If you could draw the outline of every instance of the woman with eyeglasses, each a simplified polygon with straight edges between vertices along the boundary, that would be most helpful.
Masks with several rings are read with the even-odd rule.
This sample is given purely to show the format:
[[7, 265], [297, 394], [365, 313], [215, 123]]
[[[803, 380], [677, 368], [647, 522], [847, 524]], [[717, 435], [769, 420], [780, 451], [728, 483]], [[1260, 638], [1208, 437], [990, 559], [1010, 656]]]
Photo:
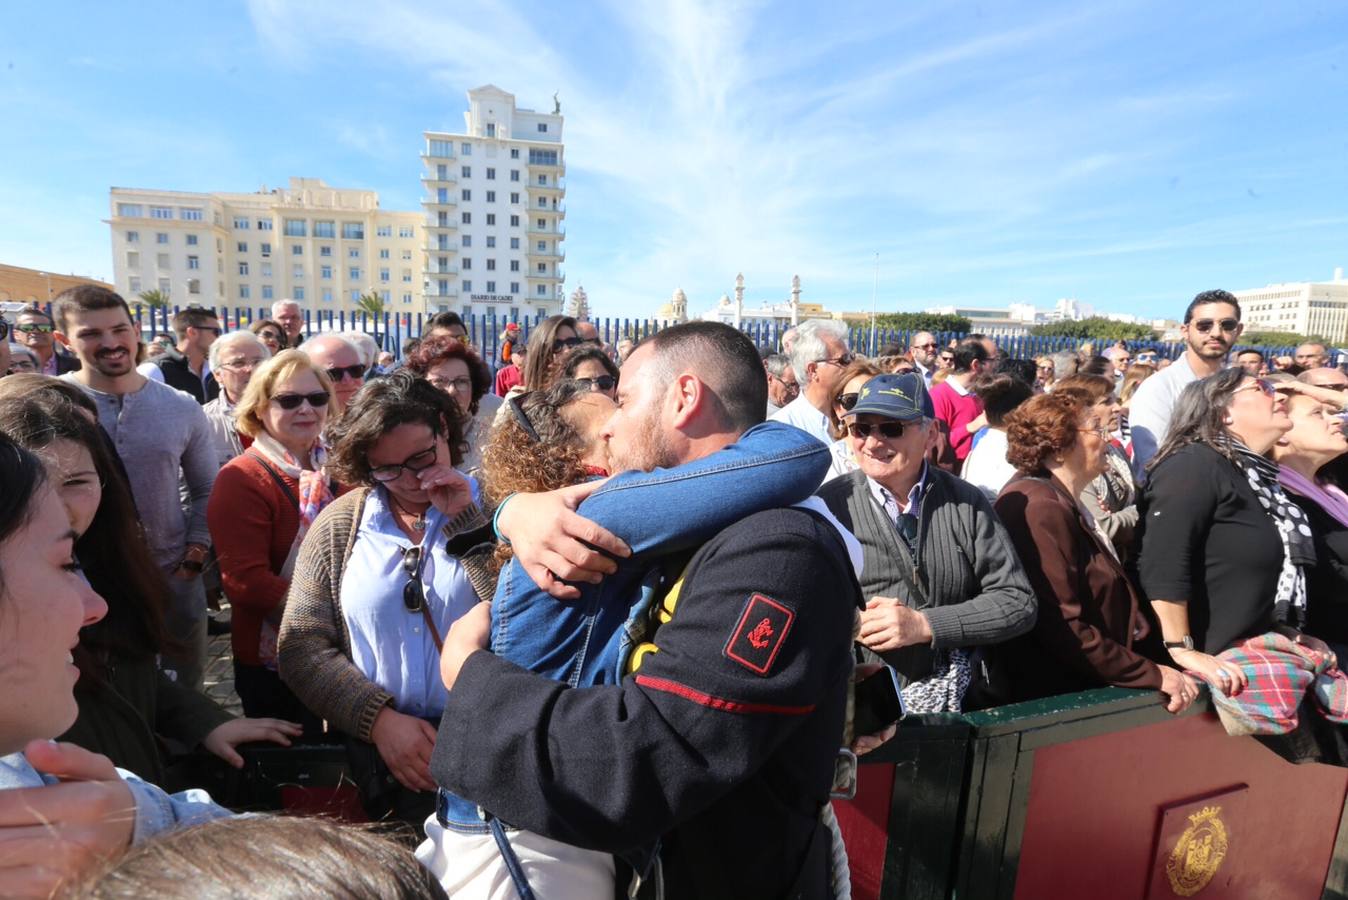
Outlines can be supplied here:
[[271, 319], [261, 319], [252, 325], [250, 330], [257, 335], [273, 356], [288, 346], [285, 330], [279, 323]]
[[16, 343], [11, 343], [7, 346], [11, 358], [5, 374], [34, 373], [38, 372], [40, 365], [37, 355], [26, 346]]
[[436, 336], [423, 341], [406, 360], [407, 370], [425, 379], [433, 386], [452, 397], [464, 418], [464, 452], [461, 470], [475, 477], [481, 466], [481, 446], [485, 441], [502, 401], [490, 392], [491, 376], [485, 364], [469, 346], [453, 337]]
[[1106, 469], [1109, 430], [1108, 411], [1102, 413], [1084, 392], [1055, 389], [1052, 393], [1034, 396], [1006, 417], [1007, 457], [1019, 474], [1002, 489], [993, 507], [1005, 527], [1037, 598], [1038, 614], [1033, 630], [987, 650], [986, 680], [977, 687], [978, 705], [1024, 701], [1110, 685], [1159, 690], [1167, 697], [1167, 709], [1174, 714], [1188, 707], [1197, 696], [1197, 685], [1174, 666], [1157, 666], [1141, 648], [1150, 630], [1142, 611], [1142, 600], [1125, 573], [1109, 541], [1081, 502], [1083, 490]]
[[462, 462], [463, 413], [451, 397], [407, 370], [368, 383], [330, 432], [332, 470], [341, 481], [357, 487], [332, 504], [303, 541], [286, 604], [279, 642], [279, 672], [288, 687], [316, 714], [347, 736], [350, 765], [368, 815], [420, 825], [434, 808], [435, 786], [429, 772], [430, 756], [447, 693], [437, 669], [442, 638], [456, 619], [496, 589], [489, 565], [492, 540], [489, 523], [477, 505], [474, 485], [454, 467]]
[[1052, 356], [1042, 355], [1035, 359], [1036, 375], [1033, 387], [1035, 393], [1043, 393], [1053, 383], [1055, 375], [1055, 368]]
[[1248, 681], [1242, 667], [1216, 656], [1246, 639], [1277, 630], [1318, 649], [1325, 645], [1301, 633], [1307, 618], [1307, 568], [1316, 564], [1313, 536], [1304, 512], [1292, 502], [1280, 483], [1278, 467], [1268, 455], [1292, 427], [1284, 400], [1269, 381], [1252, 378], [1237, 366], [1186, 386], [1175, 406], [1168, 437], [1151, 464], [1139, 508], [1142, 531], [1139, 564], [1140, 581], [1159, 620], [1166, 648], [1175, 665], [1194, 673], [1228, 696], [1239, 694]]
[[260, 338], [251, 331], [244, 330], [227, 333], [213, 342], [209, 351], [209, 361], [211, 372], [220, 386], [220, 395], [203, 406], [219, 454], [221, 467], [242, 453], [252, 442], [252, 438], [240, 433], [235, 422], [234, 414], [254, 371], [273, 355]]
[[857, 470], [858, 466], [843, 416], [856, 404], [861, 387], [873, 377], [885, 373], [881, 367], [863, 358], [856, 358], [843, 369], [839, 376], [836, 389], [828, 409], [829, 433], [833, 440], [829, 447], [832, 461], [828, 472], [825, 476], [825, 482], [837, 477]]
[[320, 512], [343, 491], [327, 471], [327, 455], [320, 438], [331, 408], [332, 386], [325, 372], [301, 350], [284, 350], [253, 371], [235, 411], [235, 425], [253, 444], [220, 469], [206, 513], [219, 565], [221, 585], [233, 608], [231, 637], [236, 692], [247, 715], [281, 718], [301, 723], [308, 739], [321, 735], [321, 723], [283, 684], [277, 673], [277, 637], [299, 547]]
[[1136, 503], [1137, 489], [1129, 459], [1118, 437], [1120, 418], [1120, 405], [1114, 394], [1114, 382], [1106, 376], [1082, 373], [1063, 379], [1055, 384], [1054, 391], [1075, 392], [1092, 408], [1109, 430], [1110, 440], [1106, 451], [1106, 470], [1090, 482], [1082, 492], [1082, 503], [1111, 542], [1120, 560], [1127, 563], [1133, 558], [1133, 544], [1138, 515]]
[[559, 378], [577, 382], [584, 389], [600, 392], [616, 402], [619, 370], [607, 353], [596, 347], [581, 346], [568, 352], [563, 360]]

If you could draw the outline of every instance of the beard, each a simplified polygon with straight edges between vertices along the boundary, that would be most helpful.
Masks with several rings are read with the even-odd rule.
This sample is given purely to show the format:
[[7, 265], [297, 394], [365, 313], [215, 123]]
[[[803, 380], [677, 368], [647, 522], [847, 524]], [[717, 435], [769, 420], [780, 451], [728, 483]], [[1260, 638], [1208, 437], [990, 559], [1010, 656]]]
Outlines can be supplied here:
[[[1232, 342], [1227, 340], [1225, 335], [1210, 334], [1206, 335], [1196, 333], [1189, 335], [1188, 346], [1202, 359], [1213, 359], [1224, 357], [1230, 350]], [[1220, 348], [1206, 346], [1212, 339], [1222, 343]]]
[[127, 351], [124, 355], [112, 356], [106, 351], [100, 351], [93, 356], [93, 368], [106, 377], [115, 377], [126, 374], [136, 367], [135, 352]]
[[611, 463], [610, 470], [614, 474], [626, 471], [639, 471], [648, 472], [658, 468], [669, 468], [677, 465], [679, 461], [660, 425], [658, 405], [653, 404], [649, 415], [634, 426], [632, 436], [620, 450], [610, 442], [609, 453]]

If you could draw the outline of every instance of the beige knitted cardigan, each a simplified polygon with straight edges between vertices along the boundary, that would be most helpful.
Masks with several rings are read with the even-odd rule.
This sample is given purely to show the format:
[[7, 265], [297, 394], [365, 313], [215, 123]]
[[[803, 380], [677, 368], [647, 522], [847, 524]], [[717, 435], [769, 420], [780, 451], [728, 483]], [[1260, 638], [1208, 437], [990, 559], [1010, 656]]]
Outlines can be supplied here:
[[[341, 608], [340, 591], [344, 569], [352, 550], [369, 487], [351, 491], [328, 506], [314, 523], [301, 545], [287, 597], [278, 643], [278, 668], [281, 679], [312, 712], [328, 721], [332, 728], [369, 742], [376, 715], [394, 700], [392, 695], [368, 679], [352, 662], [350, 639]], [[459, 556], [480, 600], [491, 600], [495, 589], [495, 575], [491, 570], [492, 544], [485, 542]], [[489, 519], [474, 504], [447, 523], [446, 536], [451, 538], [486, 527]]]

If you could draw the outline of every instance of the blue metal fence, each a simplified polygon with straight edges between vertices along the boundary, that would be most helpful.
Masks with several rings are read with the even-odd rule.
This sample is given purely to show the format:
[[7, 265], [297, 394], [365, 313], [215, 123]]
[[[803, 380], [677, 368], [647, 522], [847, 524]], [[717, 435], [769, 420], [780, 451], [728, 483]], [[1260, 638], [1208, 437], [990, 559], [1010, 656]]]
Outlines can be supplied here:
[[[372, 335], [381, 348], [400, 358], [404, 341], [421, 336], [429, 314], [384, 312], [381, 316], [332, 310], [305, 311], [305, 333], [356, 330]], [[1031, 358], [1063, 351], [1076, 351], [1085, 343], [1092, 343], [1098, 352], [1111, 345], [1113, 341], [1062, 337], [990, 335], [1004, 355], [1016, 358]], [[510, 319], [492, 313], [464, 317], [471, 341], [489, 362], [498, 361], [502, 332]], [[601, 318], [592, 320], [605, 343], [615, 344], [624, 338], [638, 340], [673, 323], [649, 319]], [[854, 326], [850, 333], [850, 346], [858, 352], [875, 353], [889, 344], [907, 348], [914, 331], [879, 329], [873, 335], [867, 326]], [[223, 307], [213, 308], [226, 331], [247, 327], [271, 315], [268, 307]], [[761, 349], [780, 350], [783, 325], [773, 321], [754, 321], [742, 323], [741, 330]], [[171, 318], [182, 307], [168, 306], [155, 309], [138, 308], [137, 322], [144, 333], [171, 332]], [[1139, 340], [1126, 342], [1134, 353], [1144, 349], [1156, 350], [1163, 358], [1174, 359], [1183, 351], [1183, 343]], [[1266, 355], [1291, 355], [1293, 346], [1280, 347], [1262, 346], [1255, 348]], [[963, 337], [964, 333], [940, 332], [935, 335], [942, 347], [951, 340]], [[518, 321], [525, 339], [541, 317]]]

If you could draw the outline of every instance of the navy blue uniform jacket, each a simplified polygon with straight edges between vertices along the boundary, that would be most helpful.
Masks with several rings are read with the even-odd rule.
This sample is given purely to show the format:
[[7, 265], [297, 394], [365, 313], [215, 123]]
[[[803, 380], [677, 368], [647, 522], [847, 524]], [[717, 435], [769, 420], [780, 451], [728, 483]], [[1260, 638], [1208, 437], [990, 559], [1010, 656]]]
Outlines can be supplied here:
[[757, 513], [726, 529], [698, 550], [689, 563], [674, 615], [654, 636], [659, 650], [618, 685], [573, 689], [482, 652], [468, 657], [450, 694], [430, 766], [437, 783], [513, 824], [577, 846], [616, 853], [661, 841], [668, 897], [829, 897], [827, 852], [810, 852], [808, 871], [801, 871], [830, 788], [844, 724], [854, 610], [862, 598], [838, 532], [819, 516], [793, 507]]

